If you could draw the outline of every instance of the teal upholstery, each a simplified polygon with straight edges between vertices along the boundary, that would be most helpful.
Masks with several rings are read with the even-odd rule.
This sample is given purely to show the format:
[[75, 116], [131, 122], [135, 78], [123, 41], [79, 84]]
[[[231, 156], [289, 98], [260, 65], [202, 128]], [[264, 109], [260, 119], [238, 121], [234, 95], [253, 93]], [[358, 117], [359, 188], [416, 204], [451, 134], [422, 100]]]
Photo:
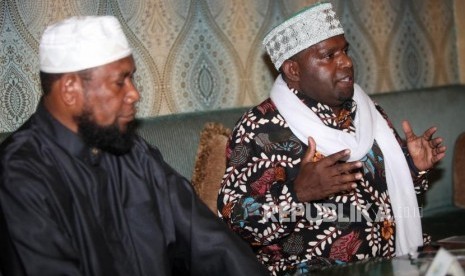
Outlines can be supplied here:
[[138, 130], [139, 134], [143, 137], [150, 143], [156, 145], [162, 153], [166, 161], [180, 173], [190, 180], [192, 177], [197, 149], [199, 142], [200, 134], [206, 122], [217, 122], [222, 123], [225, 127], [232, 128], [236, 122], [247, 109], [246, 107], [220, 110], [178, 114], [155, 117], [140, 120], [140, 124]]

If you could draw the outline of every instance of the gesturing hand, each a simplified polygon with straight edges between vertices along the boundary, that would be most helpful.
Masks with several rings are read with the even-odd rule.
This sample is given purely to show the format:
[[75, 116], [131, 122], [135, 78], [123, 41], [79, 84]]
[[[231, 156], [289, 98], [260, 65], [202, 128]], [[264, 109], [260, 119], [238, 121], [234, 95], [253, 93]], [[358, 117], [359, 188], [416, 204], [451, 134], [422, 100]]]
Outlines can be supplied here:
[[434, 164], [441, 160], [445, 156], [446, 148], [443, 144], [442, 146], [443, 139], [440, 137], [433, 138], [433, 135], [436, 133], [437, 129], [436, 127], [432, 127], [425, 131], [422, 136], [417, 136], [414, 134], [408, 121], [403, 121], [402, 126], [406, 139], [408, 151], [412, 158], [414, 163], [418, 170], [423, 171], [432, 168]]
[[361, 172], [352, 172], [362, 166], [361, 161], [347, 162], [337, 162], [343, 160], [351, 154], [348, 149], [337, 152], [326, 157], [316, 162], [312, 162], [316, 151], [316, 144], [313, 138], [309, 136], [308, 141], [308, 148], [304, 156], [300, 166], [300, 170], [294, 182], [294, 189], [300, 202], [305, 202], [317, 200], [325, 198], [333, 194], [353, 189], [356, 187], [356, 181], [362, 178]]

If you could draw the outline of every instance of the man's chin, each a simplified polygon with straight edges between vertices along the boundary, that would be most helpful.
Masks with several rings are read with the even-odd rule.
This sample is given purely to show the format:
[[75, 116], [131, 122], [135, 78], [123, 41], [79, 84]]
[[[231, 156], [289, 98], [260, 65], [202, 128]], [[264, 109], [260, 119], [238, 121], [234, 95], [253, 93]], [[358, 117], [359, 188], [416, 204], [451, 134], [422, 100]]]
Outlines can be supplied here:
[[135, 124], [135, 120], [136, 121], [134, 116], [128, 116], [126, 117], [122, 117], [118, 118], [117, 122], [115, 123], [118, 125], [121, 132], [125, 132], [127, 129], [131, 127], [131, 125]]
[[351, 100], [353, 98], [354, 94], [354, 89], [348, 89], [346, 90], [341, 92], [339, 96], [340, 96], [339, 99], [341, 102], [345, 102]]
[[78, 119], [79, 132], [85, 144], [90, 147], [95, 147], [107, 152], [117, 155], [121, 155], [130, 151], [134, 143], [136, 123], [135, 119], [122, 126], [115, 124], [107, 126], [101, 126], [97, 124], [88, 117], [87, 116], [83, 116]]

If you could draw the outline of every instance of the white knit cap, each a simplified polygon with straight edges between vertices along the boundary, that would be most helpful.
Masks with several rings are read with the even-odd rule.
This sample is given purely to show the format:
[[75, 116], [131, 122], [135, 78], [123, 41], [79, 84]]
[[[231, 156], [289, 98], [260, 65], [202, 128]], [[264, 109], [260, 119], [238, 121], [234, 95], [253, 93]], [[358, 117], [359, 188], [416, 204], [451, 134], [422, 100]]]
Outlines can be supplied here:
[[132, 51], [129, 45], [125, 35], [118, 20], [112, 16], [85, 16], [83, 17], [72, 17], [47, 27], [41, 39], [39, 48], [40, 64], [40, 71], [48, 73], [61, 73], [74, 72], [107, 64], [131, 55]]
[[337, 35], [345, 33], [339, 21], [336, 17], [336, 13], [333, 11], [331, 3], [321, 3], [309, 7], [299, 12], [281, 24], [277, 26], [268, 33], [264, 39], [263, 44], [277, 70], [279, 69], [284, 61], [303, 50], [322, 41]]

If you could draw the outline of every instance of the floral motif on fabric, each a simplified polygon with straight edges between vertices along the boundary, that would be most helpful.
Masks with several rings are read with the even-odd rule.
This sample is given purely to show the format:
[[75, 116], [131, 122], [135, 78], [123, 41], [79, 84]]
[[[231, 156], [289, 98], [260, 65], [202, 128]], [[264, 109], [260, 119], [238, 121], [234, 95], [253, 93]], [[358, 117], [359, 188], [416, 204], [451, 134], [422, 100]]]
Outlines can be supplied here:
[[[392, 258], [395, 254], [395, 223], [385, 177], [384, 160], [382, 152], [375, 141], [372, 148], [362, 160], [363, 166], [360, 171], [364, 176], [353, 191], [333, 195], [326, 199], [313, 202], [298, 202], [293, 189], [293, 180], [298, 173], [301, 160], [308, 146], [299, 140], [292, 132], [270, 99], [267, 100], [244, 114], [235, 127], [228, 143], [227, 154], [227, 165], [218, 198], [218, 211], [221, 218], [239, 235], [251, 245], [258, 258], [269, 270], [272, 275], [291, 275], [295, 273], [303, 273], [326, 266], [371, 258]], [[349, 101], [337, 117], [329, 107], [306, 98], [294, 91], [299, 98], [321, 118], [322, 122], [330, 127], [351, 133], [356, 132], [353, 122], [357, 109], [355, 102]], [[415, 168], [411, 168], [413, 180], [419, 194], [427, 188], [427, 179], [415, 174]], [[315, 161], [325, 158], [318, 151], [314, 157]], [[387, 118], [381, 108], [376, 105], [379, 111]], [[402, 142], [397, 133], [393, 130], [399, 142]]]

